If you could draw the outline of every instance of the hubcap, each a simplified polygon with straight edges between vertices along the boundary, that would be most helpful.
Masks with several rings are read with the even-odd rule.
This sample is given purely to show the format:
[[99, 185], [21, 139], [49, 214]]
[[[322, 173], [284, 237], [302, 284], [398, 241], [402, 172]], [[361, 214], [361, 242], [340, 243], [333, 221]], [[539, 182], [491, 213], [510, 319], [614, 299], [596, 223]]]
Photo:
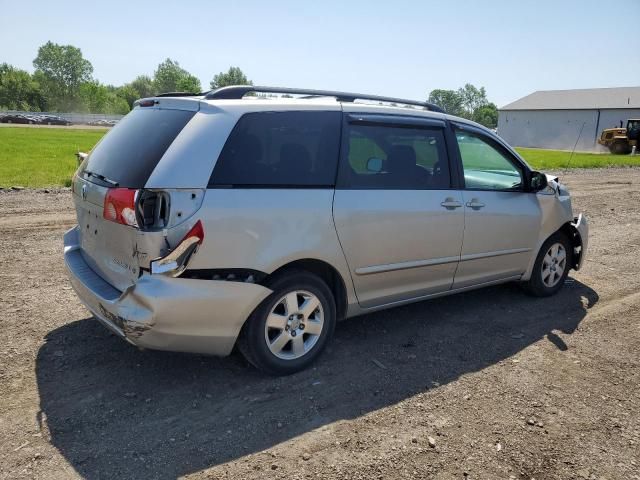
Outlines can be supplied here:
[[566, 268], [566, 251], [564, 247], [561, 243], [555, 243], [548, 250], [543, 259], [541, 275], [544, 285], [548, 287], [554, 287], [561, 279]]
[[269, 349], [276, 357], [287, 360], [297, 359], [308, 353], [316, 344], [322, 331], [324, 320], [323, 310], [320, 300], [312, 293], [302, 290], [296, 290], [286, 294], [276, 303], [268, 316], [265, 325], [265, 340]]

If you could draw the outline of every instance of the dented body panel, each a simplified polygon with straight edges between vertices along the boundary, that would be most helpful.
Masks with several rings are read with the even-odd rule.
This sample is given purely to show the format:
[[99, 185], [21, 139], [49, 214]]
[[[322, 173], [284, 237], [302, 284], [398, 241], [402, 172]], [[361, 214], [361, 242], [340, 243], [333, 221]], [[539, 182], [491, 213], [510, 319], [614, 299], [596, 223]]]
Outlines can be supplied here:
[[229, 354], [246, 319], [257, 305], [272, 292], [267, 287], [249, 283], [217, 281], [204, 281], [143, 274], [136, 283], [120, 292], [95, 273], [85, 261], [80, 250], [78, 227], [74, 227], [64, 235], [64, 258], [71, 283], [79, 298], [98, 320], [119, 336], [137, 346], [152, 349], [189, 352], [224, 356]]
[[570, 195], [565, 186], [559, 183], [556, 177], [547, 176], [549, 184], [546, 189], [536, 194], [536, 198], [541, 212], [541, 219], [535, 245], [530, 256], [527, 268], [520, 279], [524, 281], [529, 280], [538, 253], [543, 243], [554, 233], [566, 227], [577, 231], [579, 235], [578, 243], [574, 242], [574, 238], [570, 238], [574, 244], [574, 256], [579, 255], [578, 264], [574, 267], [577, 271], [585, 260], [588, 238], [588, 226], [586, 218], [580, 214], [579, 231], [574, 223], [577, 219], [573, 213]]

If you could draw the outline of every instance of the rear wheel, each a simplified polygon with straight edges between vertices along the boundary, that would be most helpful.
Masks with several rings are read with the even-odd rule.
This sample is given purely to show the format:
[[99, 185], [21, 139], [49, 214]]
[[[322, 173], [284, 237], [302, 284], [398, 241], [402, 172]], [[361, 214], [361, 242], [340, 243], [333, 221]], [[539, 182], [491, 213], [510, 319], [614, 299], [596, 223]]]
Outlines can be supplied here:
[[320, 355], [331, 337], [335, 328], [336, 318], [336, 308], [334, 299], [330, 289], [319, 277], [303, 271], [290, 270], [281, 273], [267, 285], [274, 292], [263, 301], [247, 320], [238, 342], [239, 349], [250, 363], [259, 369], [273, 375], [288, 375], [304, 369]]
[[544, 297], [553, 295], [561, 289], [568, 275], [572, 261], [572, 254], [573, 250], [567, 236], [560, 232], [556, 232], [550, 238], [546, 240], [539, 252], [534, 265], [530, 279], [523, 285], [526, 291], [535, 296]]

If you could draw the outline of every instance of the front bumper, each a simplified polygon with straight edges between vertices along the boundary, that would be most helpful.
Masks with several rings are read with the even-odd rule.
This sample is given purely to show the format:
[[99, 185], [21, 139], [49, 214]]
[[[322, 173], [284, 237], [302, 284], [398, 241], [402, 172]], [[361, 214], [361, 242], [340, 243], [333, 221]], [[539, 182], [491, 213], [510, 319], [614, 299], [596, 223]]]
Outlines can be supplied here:
[[574, 269], [579, 270], [582, 266], [586, 256], [588, 244], [588, 238], [589, 228], [587, 220], [585, 216], [580, 214], [573, 220], [575, 221], [571, 224], [578, 234], [580, 242], [580, 249], [579, 258]]
[[77, 226], [64, 234], [64, 258], [70, 281], [79, 298], [97, 319], [117, 335], [137, 346], [152, 349], [198, 353], [224, 356], [230, 353], [244, 322], [259, 303], [272, 292], [267, 288], [256, 284], [237, 282], [172, 278], [161, 275], [143, 274], [135, 283], [122, 292], [113, 287], [90, 268], [84, 258], [80, 247]]

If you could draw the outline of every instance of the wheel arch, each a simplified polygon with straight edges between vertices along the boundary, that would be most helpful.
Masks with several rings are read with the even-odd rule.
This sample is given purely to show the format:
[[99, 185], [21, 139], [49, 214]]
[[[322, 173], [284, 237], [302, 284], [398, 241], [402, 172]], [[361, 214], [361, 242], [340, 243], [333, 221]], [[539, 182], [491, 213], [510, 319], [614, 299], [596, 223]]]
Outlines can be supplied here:
[[336, 312], [338, 321], [342, 319], [346, 316], [348, 300], [347, 291], [345, 282], [338, 270], [330, 264], [322, 260], [310, 258], [305, 258], [289, 262], [279, 267], [264, 278], [261, 283], [264, 285], [268, 284], [269, 280], [287, 270], [304, 270], [317, 276], [324, 281], [333, 293], [337, 311]]
[[559, 232], [563, 234], [567, 237], [573, 248], [571, 264], [570, 268], [575, 270], [579, 269], [583, 247], [584, 247], [582, 238], [576, 226], [572, 222], [568, 221], [561, 225], [558, 229], [552, 232], [540, 241], [532, 255], [530, 263], [525, 273], [522, 275], [521, 280], [526, 281], [531, 277], [531, 275], [535, 261], [542, 247], [547, 240], [554, 235]]

